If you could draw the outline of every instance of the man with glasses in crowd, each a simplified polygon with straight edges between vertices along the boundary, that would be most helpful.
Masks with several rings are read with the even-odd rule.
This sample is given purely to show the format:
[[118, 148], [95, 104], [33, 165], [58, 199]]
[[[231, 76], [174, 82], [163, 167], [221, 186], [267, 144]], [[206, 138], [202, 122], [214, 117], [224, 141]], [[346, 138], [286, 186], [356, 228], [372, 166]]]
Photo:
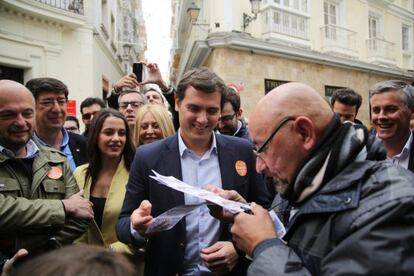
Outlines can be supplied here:
[[80, 108], [82, 116], [82, 120], [85, 126], [85, 130], [82, 134], [83, 136], [88, 137], [88, 135], [89, 127], [94, 115], [102, 109], [106, 107], [105, 103], [102, 99], [93, 97], [88, 97], [81, 103]]
[[26, 86], [32, 93], [35, 99], [36, 115], [36, 120], [34, 138], [43, 145], [51, 147], [61, 151], [66, 155], [69, 161], [71, 170], [74, 171], [76, 167], [81, 165], [87, 162], [86, 149], [86, 140], [84, 136], [69, 132], [63, 127], [66, 119], [68, 92], [67, 86], [58, 79], [50, 78], [36, 78], [27, 82]]
[[242, 117], [242, 113], [240, 97], [235, 90], [231, 88], [227, 88], [225, 97], [224, 102], [224, 106], [221, 113], [221, 116], [218, 123], [218, 129], [221, 134], [234, 136], [246, 139], [251, 141], [250, 135], [247, 127], [245, 122]]
[[[338, 116], [333, 113], [328, 103], [312, 88], [304, 84], [296, 83], [287, 83], [276, 88], [259, 101], [250, 117], [250, 129], [254, 144], [258, 145], [256, 165], [257, 170], [273, 177], [286, 184], [286, 189], [278, 195], [273, 209], [286, 226], [286, 234], [278, 236], [270, 212], [256, 204], [251, 204], [252, 214], [240, 213], [235, 216], [232, 228], [233, 240], [237, 246], [253, 258], [253, 262], [249, 268], [248, 275], [414, 275], [414, 226], [413, 222], [414, 198], [414, 176], [406, 170], [388, 162], [368, 161], [366, 147], [368, 131], [360, 125], [348, 123], [342, 124]], [[233, 192], [221, 192], [222, 196], [235, 200], [239, 196]]]
[[126, 118], [130, 129], [133, 134], [135, 129], [137, 112], [141, 106], [147, 103], [146, 97], [141, 93], [134, 89], [126, 88], [119, 96], [118, 100], [119, 110]]
[[69, 132], [74, 132], [72, 133], [80, 134], [80, 129], [79, 120], [74, 116], [67, 116], [64, 124], [64, 128]]

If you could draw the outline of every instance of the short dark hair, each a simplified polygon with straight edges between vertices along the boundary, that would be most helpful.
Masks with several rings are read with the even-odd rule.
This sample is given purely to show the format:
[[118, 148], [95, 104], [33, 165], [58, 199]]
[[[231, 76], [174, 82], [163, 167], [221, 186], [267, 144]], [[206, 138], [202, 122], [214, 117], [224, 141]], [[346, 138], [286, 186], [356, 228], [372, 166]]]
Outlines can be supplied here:
[[135, 152], [135, 147], [132, 138], [132, 134], [127, 121], [124, 115], [117, 110], [110, 108], [104, 108], [97, 113], [93, 118], [89, 128], [87, 148], [89, 159], [89, 165], [86, 171], [85, 178], [86, 183], [90, 178], [93, 185], [97, 179], [99, 173], [102, 169], [102, 160], [101, 153], [98, 146], [98, 141], [102, 127], [106, 119], [110, 117], [120, 118], [124, 123], [126, 131], [126, 142], [122, 154], [126, 168], [129, 172], [134, 156]]
[[66, 117], [65, 121], [74, 121], [79, 129], [79, 126], [80, 128], [79, 121], [75, 116], [70, 116], [70, 115]]
[[343, 89], [338, 89], [333, 92], [331, 99], [331, 106], [333, 107], [335, 102], [337, 101], [345, 105], [352, 106], [356, 106], [356, 111], [357, 113], [362, 103], [362, 99], [361, 95], [360, 95], [352, 89], [348, 88], [341, 88]]
[[119, 94], [118, 99], [118, 105], [120, 102], [122, 97], [125, 95], [134, 93], [139, 95], [143, 101], [144, 104], [148, 103], [147, 102], [147, 100], [144, 94], [136, 90], [131, 89], [129, 90], [125, 90]]
[[185, 98], [185, 92], [190, 85], [196, 89], [206, 93], [212, 93], [218, 91], [221, 95], [221, 101], [220, 105], [222, 109], [224, 105], [224, 99], [226, 87], [222, 79], [216, 74], [205, 67], [196, 68], [186, 72], [178, 84], [176, 92], [176, 96], [180, 102]]
[[237, 112], [239, 111], [241, 106], [241, 102], [240, 97], [235, 90], [231, 88], [227, 88], [226, 91], [224, 99], [224, 103], [230, 102], [229, 103], [231, 104], [234, 111]]
[[41, 92], [45, 92], [64, 93], [66, 100], [68, 99], [68, 89], [66, 85], [61, 81], [57, 79], [53, 78], [45, 77], [41, 77], [43, 78], [36, 78], [29, 80], [26, 84], [26, 88], [28, 88], [32, 93], [36, 101], [38, 99], [39, 95]]
[[126, 276], [131, 276], [136, 275], [136, 271], [133, 266], [124, 255], [114, 252], [102, 247], [87, 245], [70, 245], [32, 258], [13, 269], [10, 274], [11, 276], [18, 275], [46, 276], [59, 275], [73, 276], [78, 275]]
[[80, 108], [82, 115], [83, 113], [83, 108], [91, 106], [95, 104], [97, 104], [102, 107], [100, 108], [105, 108], [106, 106], [105, 102], [101, 99], [96, 97], [89, 97], [87, 98], [81, 102]]

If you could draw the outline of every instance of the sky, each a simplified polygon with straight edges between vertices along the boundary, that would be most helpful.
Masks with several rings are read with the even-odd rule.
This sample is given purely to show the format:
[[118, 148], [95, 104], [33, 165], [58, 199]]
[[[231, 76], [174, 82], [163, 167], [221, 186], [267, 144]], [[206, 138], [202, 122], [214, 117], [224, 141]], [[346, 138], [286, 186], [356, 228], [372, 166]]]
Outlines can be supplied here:
[[172, 12], [171, 7], [171, 0], [142, 0], [144, 18], [146, 27], [147, 39], [147, 50], [145, 54], [147, 61], [157, 63], [161, 71], [164, 80], [167, 80], [168, 76], [168, 67], [170, 56], [170, 51], [172, 43], [170, 36], [170, 28]]

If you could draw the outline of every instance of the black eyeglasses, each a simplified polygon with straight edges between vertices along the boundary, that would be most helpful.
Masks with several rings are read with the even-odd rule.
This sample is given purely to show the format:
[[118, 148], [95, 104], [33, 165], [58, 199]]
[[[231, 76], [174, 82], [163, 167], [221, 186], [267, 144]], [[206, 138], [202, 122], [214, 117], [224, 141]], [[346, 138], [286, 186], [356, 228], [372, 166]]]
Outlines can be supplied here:
[[273, 132], [260, 148], [254, 150], [254, 154], [257, 156], [258, 156], [266, 150], [266, 146], [268, 145], [271, 140], [276, 134], [288, 121], [295, 120], [295, 118], [291, 116], [287, 116], [286, 118], [285, 116], [277, 126]]
[[232, 114], [234, 115], [228, 115], [222, 116], [218, 119], [223, 122], [224, 121], [229, 121], [233, 120], [233, 119], [236, 115], [236, 113]]
[[92, 120], [93, 116], [99, 111], [95, 111], [97, 112], [87, 113], [82, 114], [82, 119], [85, 120]]
[[60, 107], [61, 107], [67, 104], [67, 102], [66, 98], [50, 98], [46, 99], [43, 99], [38, 102], [39, 105], [49, 108], [55, 105], [56, 102]]
[[133, 108], [138, 108], [143, 105], [143, 102], [137, 101], [127, 101], [125, 102], [120, 102], [119, 105], [120, 108], [127, 108], [129, 104]]

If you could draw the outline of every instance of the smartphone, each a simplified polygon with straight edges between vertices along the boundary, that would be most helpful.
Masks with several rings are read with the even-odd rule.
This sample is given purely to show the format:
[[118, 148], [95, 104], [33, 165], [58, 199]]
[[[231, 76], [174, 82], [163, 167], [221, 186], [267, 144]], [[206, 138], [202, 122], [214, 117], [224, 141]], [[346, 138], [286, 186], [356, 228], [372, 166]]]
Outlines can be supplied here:
[[137, 63], [133, 63], [133, 73], [136, 75], [138, 83], [142, 82], [143, 78], [144, 67], [143, 63], [139, 62]]

